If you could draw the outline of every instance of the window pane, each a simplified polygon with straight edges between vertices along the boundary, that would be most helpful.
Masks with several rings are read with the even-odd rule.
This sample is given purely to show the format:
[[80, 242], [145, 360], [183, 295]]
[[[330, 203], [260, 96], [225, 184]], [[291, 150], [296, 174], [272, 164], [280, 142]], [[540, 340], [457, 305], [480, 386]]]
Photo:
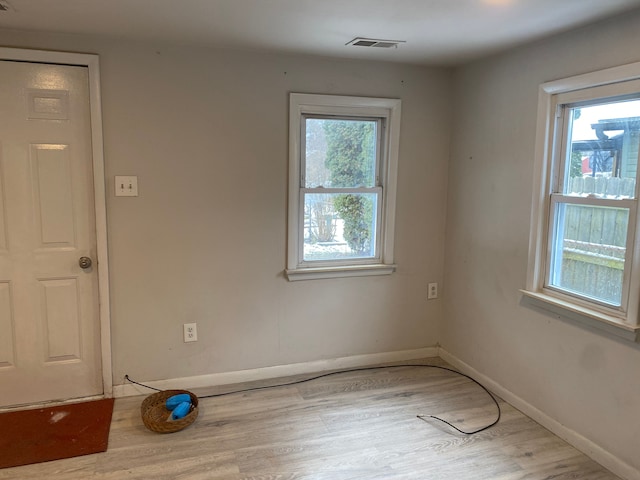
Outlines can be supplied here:
[[320, 186], [337, 188], [342, 187], [373, 187], [376, 183], [376, 165], [377, 121], [371, 120], [363, 120], [316, 118], [305, 118], [305, 188], [314, 188]]
[[609, 198], [634, 198], [637, 173], [640, 133], [640, 100], [629, 100], [570, 108], [569, 145], [565, 167], [565, 183], [562, 193], [581, 196], [594, 195]]
[[314, 193], [304, 195], [304, 246], [303, 261], [315, 261], [334, 260], [375, 257], [376, 251], [376, 224], [379, 193], [320, 194]]
[[621, 306], [629, 210], [625, 208], [615, 208], [573, 204], [557, 203], [556, 208], [555, 238], [552, 247], [549, 282], [551, 286], [616, 306]]

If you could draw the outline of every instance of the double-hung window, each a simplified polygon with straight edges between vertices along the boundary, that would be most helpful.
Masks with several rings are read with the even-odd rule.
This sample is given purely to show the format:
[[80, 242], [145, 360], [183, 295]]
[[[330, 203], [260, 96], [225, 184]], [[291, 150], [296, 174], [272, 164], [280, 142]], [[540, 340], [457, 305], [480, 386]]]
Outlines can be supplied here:
[[393, 238], [400, 110], [400, 100], [389, 99], [324, 95], [290, 94], [290, 152], [288, 218], [288, 261], [286, 273], [289, 280], [335, 277], [389, 274], [393, 271]]
[[528, 285], [524, 293], [591, 325], [629, 339], [637, 340], [640, 331], [638, 317], [640, 297], [640, 237], [638, 217], [638, 178], [640, 134], [640, 63], [541, 85], [538, 132], [536, 186], [532, 224]]

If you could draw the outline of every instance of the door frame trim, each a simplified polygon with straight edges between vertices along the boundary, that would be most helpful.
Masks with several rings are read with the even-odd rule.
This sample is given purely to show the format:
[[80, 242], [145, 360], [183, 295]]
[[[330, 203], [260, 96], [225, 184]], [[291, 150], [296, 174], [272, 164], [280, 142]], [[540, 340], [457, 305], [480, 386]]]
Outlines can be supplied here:
[[92, 54], [50, 51], [0, 47], [0, 60], [10, 60], [27, 62], [81, 66], [88, 68], [93, 172], [93, 182], [97, 249], [99, 302], [99, 311], [101, 346], [101, 365], [104, 397], [113, 397], [111, 338], [111, 329], [107, 232], [106, 202], [103, 137], [99, 61], [98, 55]]

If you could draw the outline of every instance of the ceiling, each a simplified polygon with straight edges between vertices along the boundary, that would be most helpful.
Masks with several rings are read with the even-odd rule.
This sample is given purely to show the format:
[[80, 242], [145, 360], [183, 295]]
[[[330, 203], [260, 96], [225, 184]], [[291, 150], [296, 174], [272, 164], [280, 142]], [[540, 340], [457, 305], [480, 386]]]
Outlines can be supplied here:
[[[265, 50], [348, 58], [356, 58], [435, 65], [452, 65], [477, 58], [555, 33], [593, 22], [640, 7], [640, 0], [108, 0], [0, 0], [0, 7], [5, 6], [8, 10], [0, 12], [0, 28], [97, 35], [170, 44]], [[355, 37], [406, 41], [395, 48], [362, 47], [345, 45]]]

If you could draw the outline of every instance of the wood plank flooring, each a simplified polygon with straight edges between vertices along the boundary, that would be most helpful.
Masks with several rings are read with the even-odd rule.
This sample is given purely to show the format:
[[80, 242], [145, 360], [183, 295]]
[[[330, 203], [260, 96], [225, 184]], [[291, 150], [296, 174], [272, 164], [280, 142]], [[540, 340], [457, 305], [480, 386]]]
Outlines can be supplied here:
[[[139, 408], [144, 396], [116, 399], [107, 452], [64, 460], [0, 470], [0, 479], [97, 480], [126, 479], [181, 480], [212, 479], [239, 480], [377, 480], [381, 479], [460, 480], [527, 480], [548, 479], [613, 480], [617, 477], [500, 399], [502, 418], [495, 427], [472, 436], [466, 436], [435, 420], [419, 420], [416, 415], [437, 415], [464, 430], [474, 430], [492, 422], [496, 414], [495, 405], [483, 390], [468, 379], [440, 369], [417, 367], [404, 367], [338, 374], [300, 384], [200, 400], [200, 415], [195, 423], [183, 431], [171, 434], [158, 434], [147, 430], [141, 421]], [[195, 391], [199, 396], [305, 378], [301, 376]], [[412, 362], [449, 367], [440, 358]]]

